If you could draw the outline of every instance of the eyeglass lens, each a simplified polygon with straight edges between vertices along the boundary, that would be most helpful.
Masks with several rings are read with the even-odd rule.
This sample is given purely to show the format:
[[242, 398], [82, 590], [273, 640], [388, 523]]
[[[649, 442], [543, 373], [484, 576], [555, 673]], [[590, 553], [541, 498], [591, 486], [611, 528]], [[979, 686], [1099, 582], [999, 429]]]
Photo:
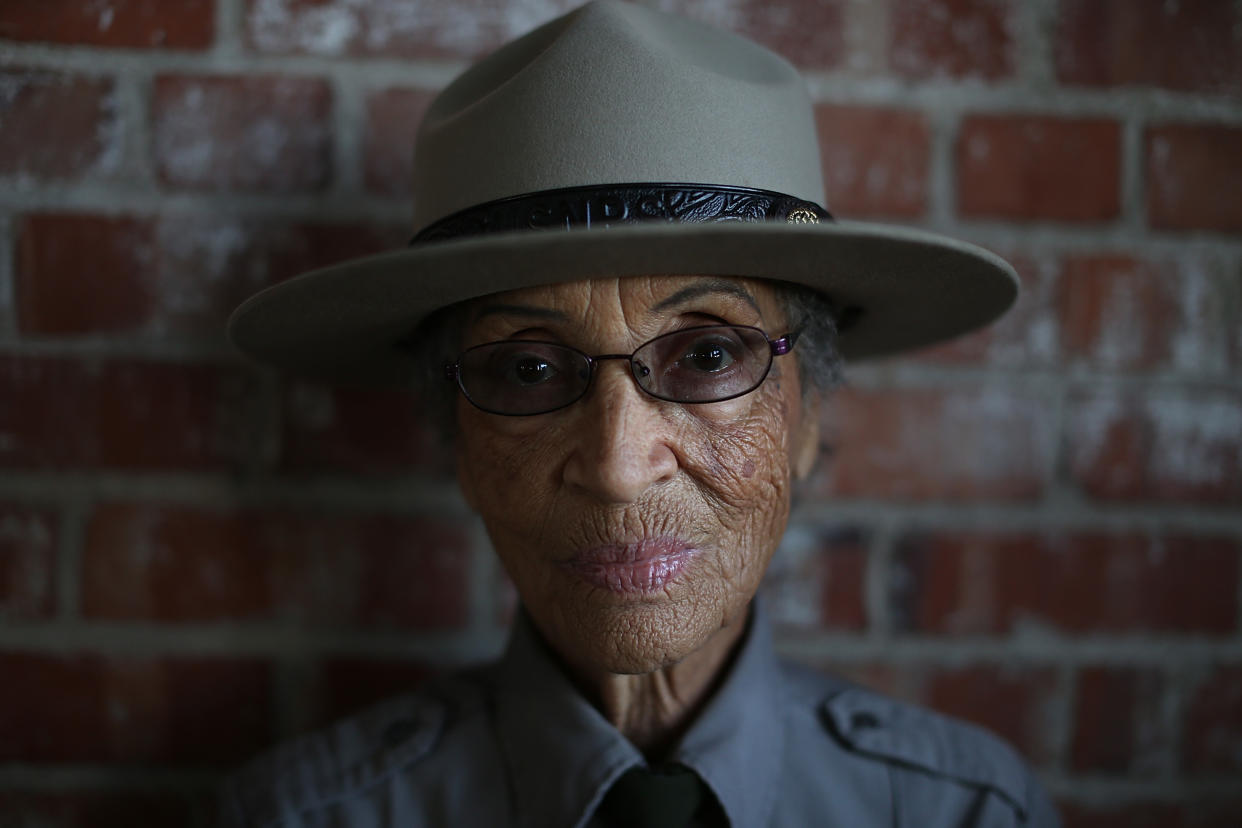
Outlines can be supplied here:
[[[671, 332], [643, 344], [630, 357], [631, 372], [642, 389], [654, 397], [681, 403], [703, 403], [721, 401], [747, 393], [763, 382], [772, 362], [772, 349], [763, 330], [740, 326], [706, 326]], [[459, 360], [457, 375], [460, 387], [473, 404], [488, 412], [512, 415], [544, 413], [569, 405], [584, 395], [591, 381], [593, 362], [599, 360], [567, 346], [547, 342], [505, 341], [479, 345], [466, 351]]]

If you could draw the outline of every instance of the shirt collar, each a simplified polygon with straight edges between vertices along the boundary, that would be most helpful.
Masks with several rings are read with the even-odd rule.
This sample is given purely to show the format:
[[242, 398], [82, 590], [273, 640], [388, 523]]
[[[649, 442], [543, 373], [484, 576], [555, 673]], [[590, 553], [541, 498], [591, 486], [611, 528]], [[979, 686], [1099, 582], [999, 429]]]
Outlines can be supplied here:
[[[513, 785], [513, 803], [519, 826], [585, 826], [610, 786], [627, 768], [644, 763], [643, 755], [610, 724], [574, 687], [524, 613], [520, 613], [497, 674], [496, 709], [498, 736]], [[784, 740], [779, 666], [772, 645], [770, 627], [765, 614], [755, 601], [745, 636], [725, 679], [669, 758], [695, 769], [714, 792], [733, 826], [765, 824], [774, 804]]]

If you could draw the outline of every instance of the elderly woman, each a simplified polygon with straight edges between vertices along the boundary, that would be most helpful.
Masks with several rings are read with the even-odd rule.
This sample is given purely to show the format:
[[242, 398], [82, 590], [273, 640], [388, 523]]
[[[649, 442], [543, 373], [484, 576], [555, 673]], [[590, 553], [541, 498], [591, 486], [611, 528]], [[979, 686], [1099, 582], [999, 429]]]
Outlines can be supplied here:
[[430, 370], [429, 396], [447, 399], [463, 496], [481, 518], [523, 604], [509, 647], [500, 663], [395, 700], [265, 756], [229, 783], [222, 810], [226, 824], [255, 826], [1053, 826], [1057, 817], [1028, 771], [1006, 746], [978, 730], [777, 661], [755, 592], [786, 527], [792, 487], [817, 457], [817, 411], [840, 358], [891, 352], [952, 336], [995, 318], [1015, 297], [1015, 277], [1006, 263], [974, 247], [911, 231], [834, 223], [824, 208], [815, 132], [804, 84], [783, 59], [739, 37], [613, 0], [599, 0], [546, 25], [483, 60], [451, 84], [431, 107], [415, 146], [416, 236], [408, 249], [304, 275], [252, 298], [231, 320], [231, 337], [248, 354], [297, 372], [409, 385]]

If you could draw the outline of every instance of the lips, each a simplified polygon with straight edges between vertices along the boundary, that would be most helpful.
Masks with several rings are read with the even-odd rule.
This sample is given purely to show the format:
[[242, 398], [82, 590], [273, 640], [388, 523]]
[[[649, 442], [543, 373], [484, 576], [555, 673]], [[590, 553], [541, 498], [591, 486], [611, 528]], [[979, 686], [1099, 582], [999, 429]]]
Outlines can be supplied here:
[[592, 585], [619, 594], [643, 594], [659, 591], [676, 578], [697, 553], [697, 549], [682, 541], [672, 538], [650, 538], [627, 544], [610, 544], [579, 551], [571, 558], [560, 563], [561, 567]]

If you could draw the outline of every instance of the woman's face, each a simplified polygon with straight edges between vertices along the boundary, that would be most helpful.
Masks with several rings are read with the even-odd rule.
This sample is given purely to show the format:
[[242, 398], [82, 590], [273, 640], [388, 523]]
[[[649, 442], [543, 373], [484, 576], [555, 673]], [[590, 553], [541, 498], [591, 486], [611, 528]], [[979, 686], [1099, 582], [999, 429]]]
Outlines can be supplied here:
[[[814, 417], [804, 411], [794, 356], [776, 357], [765, 382], [753, 392], [724, 402], [684, 405], [658, 400], [640, 391], [624, 359], [599, 362], [588, 394], [563, 410], [514, 418], [487, 413], [458, 398], [457, 472], [466, 499], [482, 517], [493, 544], [533, 620], [549, 643], [573, 666], [593, 672], [643, 673], [675, 664], [744, 613], [786, 525], [793, 469], [808, 469], [816, 441]], [[786, 334], [784, 314], [773, 290], [761, 281], [697, 277], [633, 277], [593, 280], [514, 291], [478, 299], [467, 315], [464, 347], [508, 339], [558, 342], [592, 355], [629, 353], [654, 337], [683, 328], [716, 324], [756, 326], [773, 338]]]

